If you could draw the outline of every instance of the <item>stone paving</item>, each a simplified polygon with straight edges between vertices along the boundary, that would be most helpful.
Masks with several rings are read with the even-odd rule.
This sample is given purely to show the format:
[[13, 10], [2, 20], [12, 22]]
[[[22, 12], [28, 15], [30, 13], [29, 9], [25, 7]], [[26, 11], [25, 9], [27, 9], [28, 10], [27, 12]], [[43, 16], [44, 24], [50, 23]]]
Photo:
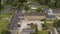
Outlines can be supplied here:
[[[34, 20], [33, 21], [29, 21], [29, 20], [22, 20], [22, 22], [20, 22], [21, 23], [21, 27], [17, 29], [19, 29], [19, 34], [20, 34], [20, 32], [22, 31], [22, 29], [24, 29], [24, 28], [29, 28], [30, 26], [27, 25], [27, 24], [31, 24], [31, 23], [35, 24], [36, 23], [38, 27], [38, 30], [41, 30], [42, 29], [41, 24], [43, 24], [44, 23], [44, 21]], [[19, 23], [19, 22], [18, 23]]]

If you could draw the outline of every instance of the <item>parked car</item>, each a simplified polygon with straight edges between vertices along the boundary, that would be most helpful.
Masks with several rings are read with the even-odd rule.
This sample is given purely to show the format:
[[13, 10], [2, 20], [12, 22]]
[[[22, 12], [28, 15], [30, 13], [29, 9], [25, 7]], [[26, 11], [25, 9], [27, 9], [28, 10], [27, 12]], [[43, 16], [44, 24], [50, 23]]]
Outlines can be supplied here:
[[21, 24], [19, 23], [18, 22], [17, 27], [21, 27]]

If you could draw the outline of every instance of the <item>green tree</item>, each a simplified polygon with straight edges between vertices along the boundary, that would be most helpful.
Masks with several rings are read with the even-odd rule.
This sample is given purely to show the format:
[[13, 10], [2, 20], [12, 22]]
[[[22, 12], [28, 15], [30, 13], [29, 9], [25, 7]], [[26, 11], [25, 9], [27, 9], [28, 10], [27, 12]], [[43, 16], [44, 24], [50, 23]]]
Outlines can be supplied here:
[[54, 27], [60, 27], [60, 20], [55, 20], [53, 24]]
[[60, 0], [35, 0], [38, 2], [43, 5], [47, 5], [52, 8], [60, 8]]
[[60, 0], [55, 0], [56, 2], [55, 3], [55, 7], [60, 8]]
[[35, 34], [38, 34], [38, 28], [36, 23], [35, 26]]
[[36, 12], [43, 12], [43, 10], [41, 6], [39, 6], [38, 8], [37, 6]]
[[43, 6], [46, 2], [46, 0], [35, 0], [37, 1], [41, 4], [43, 4]]
[[44, 19], [44, 24], [46, 26], [44, 26], [46, 30], [48, 26], [47, 27], [47, 22], [46, 21], [48, 20]]
[[23, 5], [25, 10], [28, 10], [29, 9], [28, 4], [24, 3]]
[[5, 7], [3, 5], [0, 5], [0, 10], [1, 10]]
[[51, 7], [55, 7], [55, 2], [57, 1], [53, 0], [48, 0], [48, 6]]
[[11, 5], [12, 4], [14, 0], [7, 0], [3, 3], [6, 5]]
[[60, 8], [60, 2], [58, 1], [56, 5], [57, 8]]
[[12, 6], [16, 9], [18, 9], [20, 6], [19, 0], [15, 0], [12, 4]]
[[10, 32], [6, 30], [2, 30], [1, 34], [10, 34]]
[[19, 0], [20, 3], [22, 3], [26, 2], [26, 0]]

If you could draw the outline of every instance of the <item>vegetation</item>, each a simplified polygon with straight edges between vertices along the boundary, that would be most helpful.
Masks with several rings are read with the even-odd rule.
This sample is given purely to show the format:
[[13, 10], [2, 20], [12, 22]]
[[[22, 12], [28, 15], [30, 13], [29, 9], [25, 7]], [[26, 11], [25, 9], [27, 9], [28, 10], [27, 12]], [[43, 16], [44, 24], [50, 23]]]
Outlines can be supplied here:
[[43, 31], [38, 31], [38, 34], [49, 34], [47, 30], [41, 30]]
[[[0, 14], [0, 34], [9, 34], [9, 32], [7, 30], [8, 30], [8, 25], [9, 25], [9, 22], [11, 18], [11, 15], [13, 15], [14, 13], [13, 11], [11, 13]], [[21, 4], [25, 2], [24, 0], [5, 0], [2, 5], [0, 5], [0, 10], [3, 9], [5, 6], [11, 7], [15, 9], [18, 9], [20, 7]], [[1, 12], [1, 11], [0, 12]]]
[[37, 6], [36, 12], [43, 12], [43, 10], [41, 6], [39, 6], [38, 8]]
[[28, 10], [29, 9], [28, 4], [24, 3], [23, 5], [25, 10]]
[[14, 8], [14, 9], [18, 9], [21, 5], [23, 5], [24, 2], [26, 2], [26, 0], [5, 0], [3, 3], [4, 8], [6, 6], [10, 6]]
[[9, 22], [11, 18], [11, 14], [12, 15], [15, 13], [13, 12], [9, 12], [11, 13], [1, 14], [0, 15], [0, 34], [8, 34], [8, 32], [7, 29], [8, 31]]
[[[9, 32], [7, 30], [8, 28], [9, 21], [11, 21], [9, 20], [11, 18], [11, 15], [13, 15], [15, 13], [11, 12], [11, 13], [4, 14], [2, 15], [2, 14], [0, 14], [0, 34], [9, 34]], [[14, 7], [14, 9], [18, 9], [21, 5], [23, 6], [25, 10], [28, 10], [29, 9], [28, 4], [26, 4], [27, 1], [26, 0], [7, 0], [4, 2], [4, 5], [0, 5], [0, 10], [4, 8], [4, 5], [8, 5], [8, 6], [11, 6]], [[42, 4], [42, 5], [46, 5], [53, 8], [55, 7], [55, 8], [60, 8], [60, 0], [33, 0], [33, 3], [35, 1], [39, 2], [40, 4]], [[44, 27], [45, 27], [45, 29], [50, 28], [50, 27], [53, 27], [53, 26], [57, 28], [57, 27], [60, 27], [60, 20], [56, 20], [54, 22], [52, 25], [51, 23], [47, 23], [45, 22]], [[48, 31], [47, 30], [38, 31], [37, 25], [36, 24], [31, 23], [31, 28], [35, 29], [35, 33], [34, 34], [48, 34]], [[41, 6], [37, 7], [36, 12], [40, 12], [43, 13], [43, 10]], [[30, 1], [30, 0], [29, 0]], [[32, 1], [32, 0], [31, 0]], [[1, 11], [0, 11], [1, 12]]]
[[2, 10], [4, 8], [2, 4], [0, 6], [0, 10]]
[[34, 24], [32, 23], [30, 24], [32, 29], [35, 29], [35, 33], [32, 34], [38, 34], [38, 29], [37, 24]]
[[47, 3], [49, 7], [51, 7], [55, 6], [55, 2], [57, 1], [54, 0], [49, 0], [49, 2]]
[[36, 0], [41, 4], [45, 4], [46, 2], [46, 0]]
[[60, 8], [60, 0], [35, 0], [37, 1], [41, 4], [44, 5], [48, 5], [50, 7], [55, 7], [56, 9], [56, 7], [59, 8]]
[[58, 27], [60, 27], [60, 20], [55, 20], [53, 24], [53, 26], [57, 28]]
[[37, 25], [32, 23], [31, 22], [30, 26], [32, 29], [36, 29]]
[[7, 5], [5, 6], [9, 5], [13, 5], [12, 4], [14, 0], [6, 0], [3, 2], [4, 6]]
[[22, 3], [26, 2], [26, 0], [19, 0], [20, 3]]
[[53, 23], [47, 23], [48, 20], [44, 19], [45, 29], [46, 30], [47, 30], [53, 27]]
[[53, 27], [53, 23], [45, 23], [47, 29], [49, 29]]
[[18, 8], [20, 4], [18, 4], [19, 2], [20, 1], [16, 0], [14, 2], [13, 0], [12, 7], [14, 7], [15, 9], [19, 9]]
[[35, 34], [38, 34], [38, 28], [36, 24], [35, 23], [36, 28], [35, 29]]
[[6, 30], [4, 30], [0, 33], [3, 34], [10, 34], [10, 32]]

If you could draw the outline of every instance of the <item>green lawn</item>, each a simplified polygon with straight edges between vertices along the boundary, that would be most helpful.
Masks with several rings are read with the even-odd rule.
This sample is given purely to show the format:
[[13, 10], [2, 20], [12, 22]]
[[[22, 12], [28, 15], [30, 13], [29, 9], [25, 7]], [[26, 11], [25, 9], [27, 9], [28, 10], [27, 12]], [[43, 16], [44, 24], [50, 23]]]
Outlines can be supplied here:
[[47, 28], [49, 29], [53, 27], [53, 23], [46, 23]]
[[1, 14], [0, 15], [0, 34], [2, 34], [2, 31], [4, 31], [8, 29], [8, 25], [12, 15], [15, 13], [13, 12], [9, 12], [11, 13]]
[[38, 34], [48, 34], [48, 31], [44, 30], [40, 31], [38, 31]]

